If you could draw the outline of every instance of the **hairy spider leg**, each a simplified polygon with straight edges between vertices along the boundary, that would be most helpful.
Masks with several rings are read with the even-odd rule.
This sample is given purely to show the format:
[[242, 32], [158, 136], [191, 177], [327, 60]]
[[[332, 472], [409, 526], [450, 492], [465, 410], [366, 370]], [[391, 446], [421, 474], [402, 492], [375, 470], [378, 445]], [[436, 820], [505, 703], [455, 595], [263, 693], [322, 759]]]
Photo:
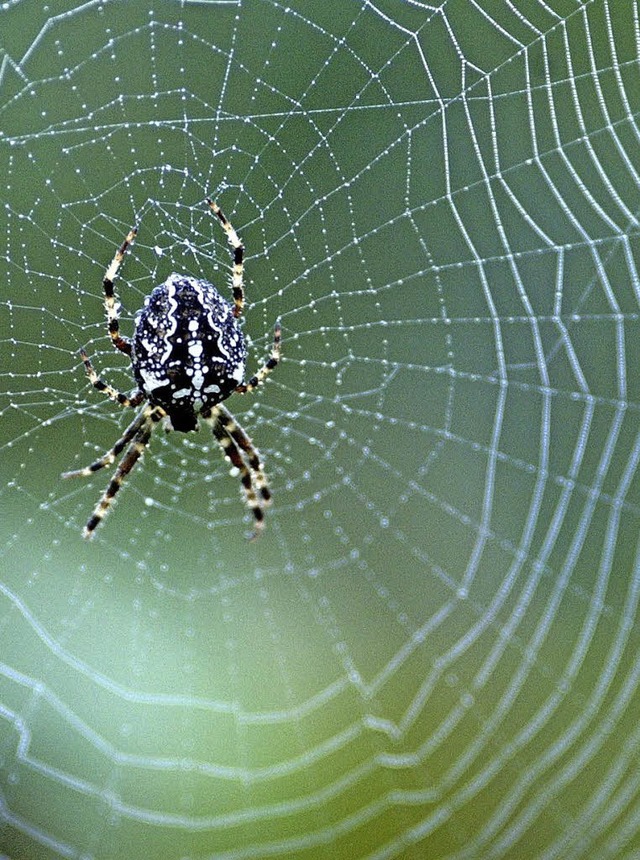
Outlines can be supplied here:
[[[211, 415], [213, 434], [223, 450], [224, 455], [239, 472], [247, 504], [255, 518], [255, 531], [250, 538], [255, 539], [264, 528], [264, 506], [270, 503], [271, 496], [259, 456], [246, 433], [229, 412], [223, 407], [219, 405], [212, 410]], [[244, 451], [248, 464], [243, 457]]]
[[117, 469], [95, 508], [84, 529], [83, 535], [86, 539], [92, 537], [95, 530], [102, 521], [111, 508], [114, 498], [120, 489], [125, 479], [144, 452], [149, 442], [155, 424], [165, 416], [164, 410], [157, 407], [148, 406], [140, 413], [144, 417], [134, 436]]
[[145, 395], [141, 390], [137, 390], [129, 396], [119, 391], [99, 377], [93, 366], [84, 348], [79, 350], [86, 372], [92, 385], [111, 399], [124, 407], [136, 408], [144, 399]]
[[259, 386], [261, 383], [272, 371], [278, 365], [280, 358], [281, 336], [281, 322], [279, 318], [275, 323], [273, 344], [269, 359], [265, 363], [248, 382], [240, 384], [234, 391], [238, 393], [249, 393]]
[[122, 435], [110, 450], [106, 452], [103, 456], [86, 467], [76, 470], [65, 472], [61, 475], [64, 478], [87, 477], [107, 466], [111, 465], [115, 461], [118, 456], [131, 441], [143, 425], [149, 421], [150, 415], [154, 407], [150, 406], [145, 406], [130, 424]]
[[244, 289], [243, 285], [244, 259], [244, 245], [235, 230], [227, 219], [218, 205], [208, 197], [206, 202], [218, 219], [227, 236], [229, 242], [232, 246], [234, 250], [234, 261], [232, 273], [232, 288], [234, 304], [233, 314], [236, 318], [240, 317], [243, 311], [244, 305]]
[[132, 349], [130, 339], [120, 335], [119, 328], [119, 305], [115, 296], [113, 282], [127, 250], [134, 241], [137, 234], [137, 227], [130, 230], [122, 244], [116, 252], [112, 261], [107, 269], [103, 280], [104, 302], [107, 318], [109, 336], [115, 348], [130, 356]]
[[234, 441], [240, 450], [244, 452], [250, 468], [253, 482], [265, 505], [269, 505], [271, 501], [271, 494], [260, 456], [247, 433], [228, 410], [223, 405], [218, 405], [219, 419], [229, 435]]

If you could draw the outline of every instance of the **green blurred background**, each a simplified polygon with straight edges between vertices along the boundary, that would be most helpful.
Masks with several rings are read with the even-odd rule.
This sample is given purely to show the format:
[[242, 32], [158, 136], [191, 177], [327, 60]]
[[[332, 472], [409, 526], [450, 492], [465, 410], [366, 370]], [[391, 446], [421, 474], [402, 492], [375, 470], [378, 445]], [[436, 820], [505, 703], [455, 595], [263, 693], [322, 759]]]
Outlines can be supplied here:
[[[12, 858], [410, 858], [640, 857], [638, 682], [639, 367], [638, 330], [639, 14], [634, 2], [406, 2], [168, 2], [36, 3], [29, 0], [0, 8], [0, 260], [0, 523], [0, 850]], [[252, 543], [239, 487], [207, 429], [187, 435], [158, 433], [93, 542], [79, 536], [109, 477], [62, 483], [60, 472], [84, 466], [113, 444], [131, 416], [90, 388], [77, 353], [86, 346], [101, 374], [124, 391], [133, 385], [126, 358], [111, 349], [104, 321], [101, 280], [116, 247], [134, 222], [140, 234], [117, 282], [125, 335], [149, 290], [175, 269], [226, 285], [232, 260], [224, 236], [203, 201], [216, 197], [247, 246], [245, 327], [252, 373], [268, 353], [275, 318], [283, 318], [283, 362], [257, 394], [228, 402], [263, 454], [275, 497], [263, 538]]]

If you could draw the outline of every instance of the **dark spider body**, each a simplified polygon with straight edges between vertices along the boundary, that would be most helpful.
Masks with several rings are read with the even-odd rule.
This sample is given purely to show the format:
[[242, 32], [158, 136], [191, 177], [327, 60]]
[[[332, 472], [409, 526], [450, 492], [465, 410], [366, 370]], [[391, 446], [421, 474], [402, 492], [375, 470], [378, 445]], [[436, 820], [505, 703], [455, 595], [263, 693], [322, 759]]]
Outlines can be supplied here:
[[132, 368], [137, 383], [150, 404], [162, 407], [166, 411], [174, 430], [185, 432], [197, 429], [197, 414], [208, 416], [212, 407], [224, 400], [241, 384], [244, 378], [247, 354], [243, 336], [231, 304], [223, 299], [215, 288], [206, 281], [173, 273], [145, 299], [144, 306], [137, 316], [131, 354]]
[[84, 536], [91, 537], [108, 512], [125, 479], [147, 448], [154, 429], [158, 424], [182, 432], [197, 430], [199, 417], [209, 426], [224, 455], [239, 476], [246, 501], [254, 516], [256, 537], [264, 526], [264, 510], [271, 502], [271, 493], [260, 456], [246, 432], [221, 402], [234, 393], [246, 394], [255, 390], [279, 363], [281, 327], [279, 319], [275, 322], [273, 344], [269, 358], [248, 381], [244, 381], [247, 353], [239, 321], [244, 309], [244, 247], [237, 233], [214, 201], [207, 199], [207, 204], [220, 223], [234, 252], [231, 285], [233, 304], [226, 302], [211, 283], [183, 274], [172, 274], [147, 297], [136, 318], [133, 339], [122, 336], [119, 325], [119, 305], [114, 288], [114, 280], [126, 253], [136, 238], [138, 228], [131, 229], [106, 270], [103, 281], [104, 301], [109, 336], [115, 349], [129, 357], [137, 388], [128, 395], [115, 388], [99, 376], [83, 348], [80, 353], [89, 380], [96, 389], [124, 408], [143, 407], [110, 450], [87, 467], [63, 473], [64, 478], [87, 477], [108, 466], [121, 456], [119, 465], [85, 526]]

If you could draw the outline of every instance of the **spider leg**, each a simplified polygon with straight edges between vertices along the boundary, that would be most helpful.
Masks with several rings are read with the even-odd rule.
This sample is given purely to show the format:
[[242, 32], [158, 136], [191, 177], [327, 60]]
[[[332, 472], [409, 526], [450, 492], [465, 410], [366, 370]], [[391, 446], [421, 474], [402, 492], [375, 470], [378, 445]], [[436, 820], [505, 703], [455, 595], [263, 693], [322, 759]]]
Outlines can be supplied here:
[[235, 390], [238, 393], [249, 393], [259, 386], [261, 382], [266, 378], [277, 365], [280, 359], [281, 335], [281, 322], [279, 318], [275, 323], [273, 344], [269, 359], [265, 363], [258, 371], [248, 382], [240, 384]]
[[254, 539], [259, 535], [264, 527], [264, 508], [271, 502], [271, 494], [259, 455], [245, 431], [223, 406], [219, 405], [212, 410], [213, 432], [225, 455], [239, 472], [247, 503], [255, 519], [255, 530], [250, 539]]
[[151, 412], [154, 407], [146, 406], [136, 417], [132, 423], [128, 426], [123, 434], [117, 441], [112, 448], [101, 457], [90, 465], [80, 469], [62, 473], [62, 478], [88, 477], [103, 468], [112, 464], [118, 456], [131, 441], [144, 424], [148, 422]]
[[103, 281], [104, 297], [104, 304], [107, 317], [108, 331], [114, 347], [127, 355], [131, 357], [131, 343], [129, 339], [121, 336], [119, 330], [119, 306], [115, 296], [113, 282], [127, 250], [134, 241], [137, 234], [137, 227], [130, 230], [122, 244], [116, 252], [112, 261], [105, 273]]
[[229, 242], [232, 246], [234, 250], [234, 261], [232, 273], [232, 288], [234, 304], [234, 308], [233, 313], [236, 318], [241, 316], [243, 310], [244, 304], [243, 271], [244, 273], [244, 245], [235, 230], [227, 219], [218, 205], [208, 197], [206, 202], [218, 219], [227, 236]]
[[254, 484], [265, 504], [270, 504], [271, 494], [260, 457], [250, 438], [244, 429], [224, 406], [218, 405], [218, 417], [228, 434], [234, 441], [240, 450], [244, 452], [251, 471]]
[[142, 402], [145, 396], [143, 392], [138, 390], [131, 396], [127, 396], [100, 378], [93, 367], [86, 351], [81, 348], [80, 355], [84, 364], [86, 372], [92, 385], [98, 390], [106, 394], [109, 398], [125, 407], [135, 408]]
[[83, 535], [86, 539], [92, 537], [95, 530], [109, 511], [115, 497], [127, 476], [143, 453], [149, 442], [154, 426], [165, 415], [164, 410], [149, 406], [141, 412], [142, 420], [129, 446], [118, 467], [95, 508], [84, 529]]

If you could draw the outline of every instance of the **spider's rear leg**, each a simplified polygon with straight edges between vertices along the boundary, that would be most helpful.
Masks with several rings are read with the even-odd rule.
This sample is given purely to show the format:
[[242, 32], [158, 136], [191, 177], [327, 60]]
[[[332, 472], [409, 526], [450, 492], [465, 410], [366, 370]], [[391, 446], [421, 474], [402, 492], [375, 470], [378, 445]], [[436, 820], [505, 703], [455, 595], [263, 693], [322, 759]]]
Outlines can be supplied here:
[[116, 252], [112, 261], [105, 273], [103, 281], [104, 299], [109, 335], [115, 348], [131, 357], [131, 343], [129, 339], [121, 336], [119, 330], [119, 305], [115, 296], [113, 282], [127, 250], [134, 241], [137, 234], [137, 228], [133, 227], [127, 235], [121, 246]]
[[236, 318], [241, 316], [244, 306], [244, 290], [243, 283], [244, 261], [244, 245], [233, 227], [217, 204], [208, 197], [206, 202], [218, 219], [227, 236], [229, 242], [232, 246], [234, 250], [234, 261], [232, 273], [232, 290], [234, 302], [234, 306], [233, 313]]
[[269, 359], [265, 363], [258, 371], [248, 382], [240, 384], [235, 390], [238, 393], [249, 393], [259, 386], [262, 382], [273, 370], [278, 364], [280, 360], [281, 344], [281, 321], [277, 318], [274, 328], [274, 335], [272, 347]]

